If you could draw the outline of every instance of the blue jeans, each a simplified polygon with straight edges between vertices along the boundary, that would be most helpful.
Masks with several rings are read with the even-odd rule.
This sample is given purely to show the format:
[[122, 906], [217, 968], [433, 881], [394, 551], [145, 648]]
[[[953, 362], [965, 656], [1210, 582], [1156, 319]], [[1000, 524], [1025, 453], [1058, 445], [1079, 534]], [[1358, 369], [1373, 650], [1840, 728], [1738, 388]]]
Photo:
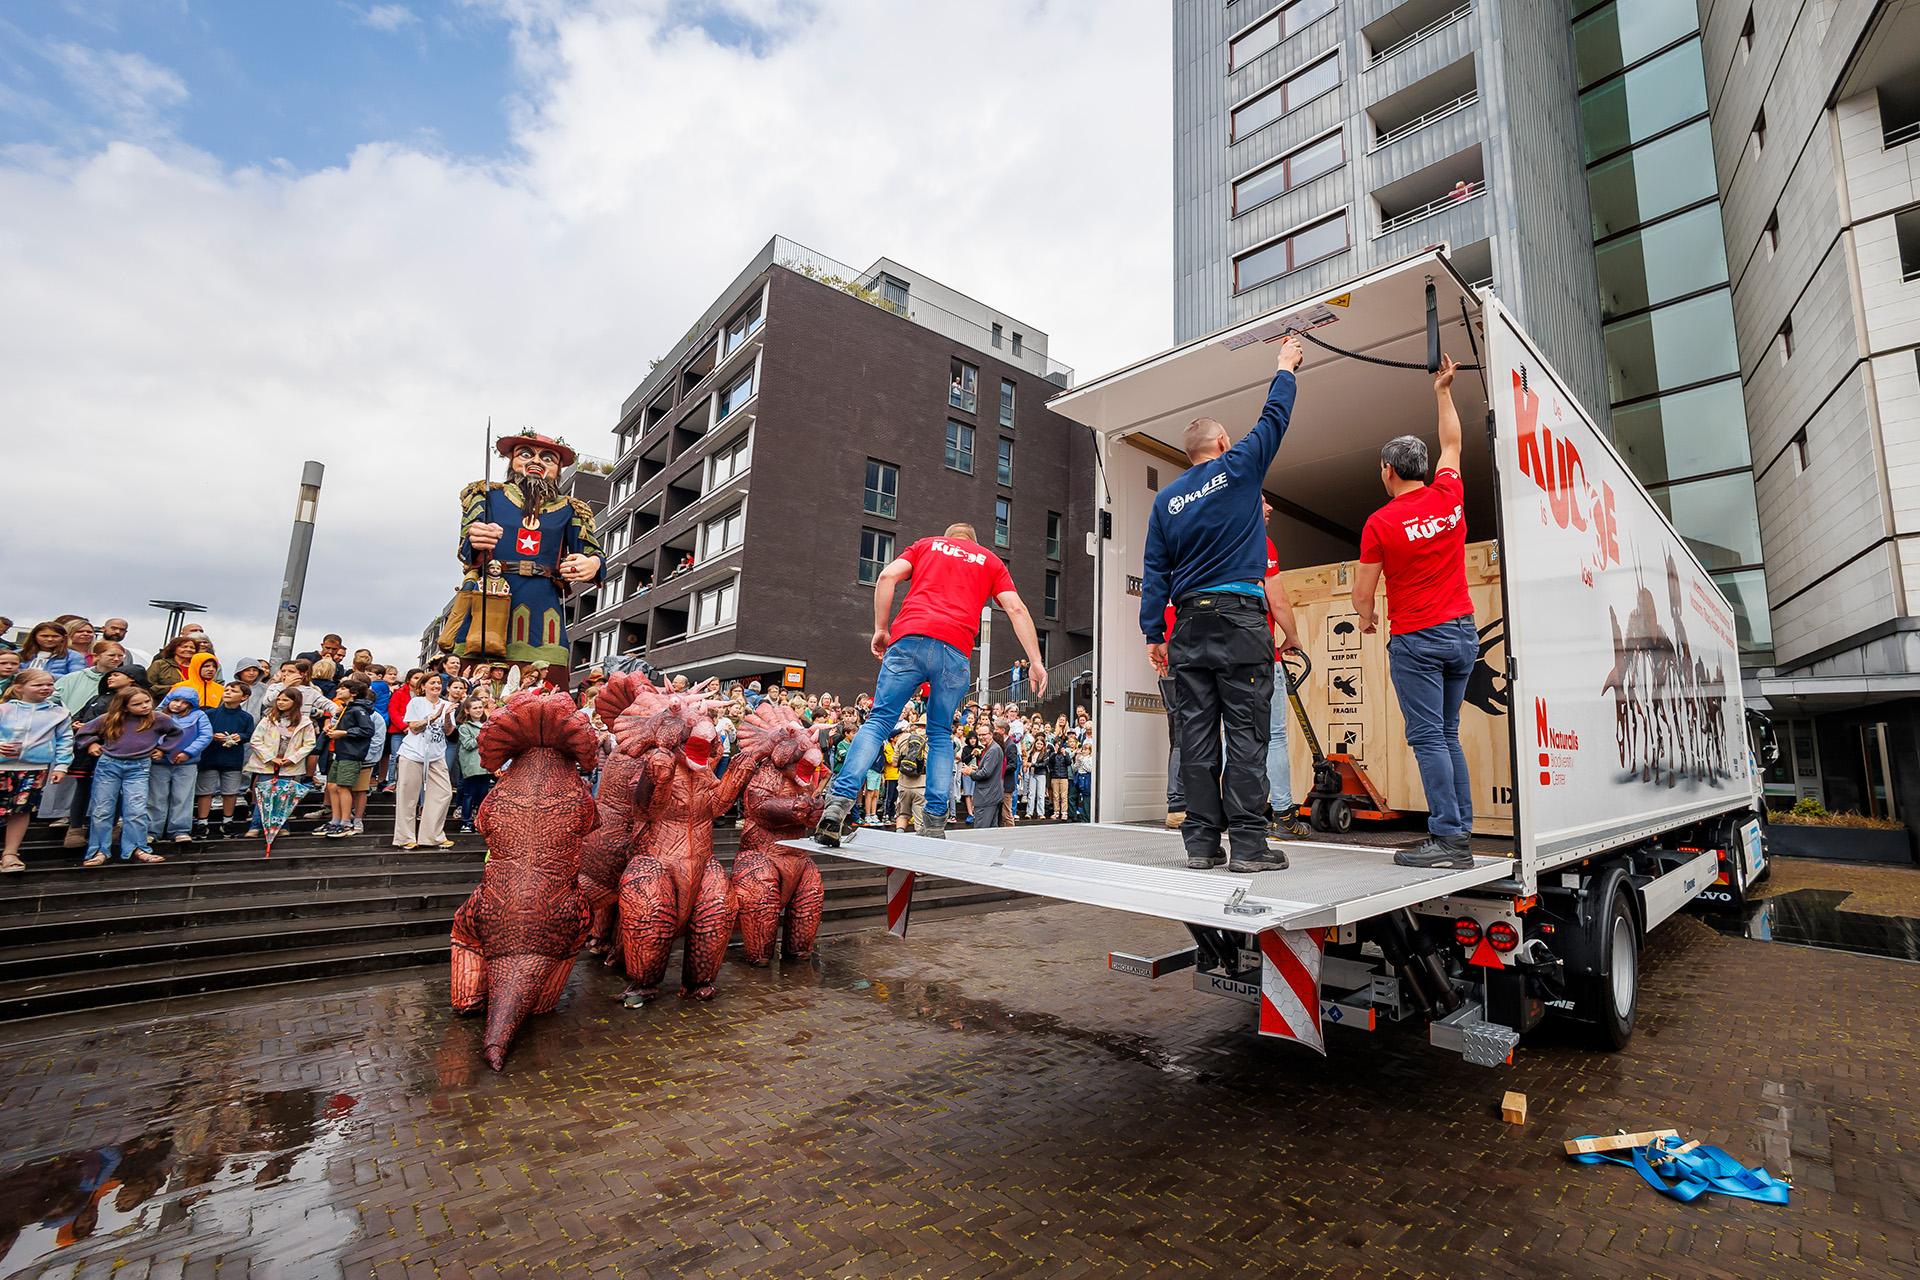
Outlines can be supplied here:
[[1271, 702], [1267, 763], [1270, 803], [1276, 818], [1286, 816], [1294, 807], [1291, 784], [1288, 726], [1292, 713], [1291, 702], [1287, 695], [1287, 676], [1282, 664], [1276, 661], [1274, 668], [1274, 695]]
[[1448, 839], [1466, 838], [1472, 827], [1472, 795], [1467, 763], [1459, 739], [1460, 710], [1468, 679], [1478, 658], [1479, 640], [1472, 616], [1465, 616], [1421, 630], [1391, 637], [1388, 646], [1391, 675], [1406, 726], [1406, 734], [1417, 761], [1429, 810], [1429, 834]]
[[894, 640], [882, 661], [872, 711], [855, 736], [829, 791], [833, 797], [853, 802], [858, 797], [867, 773], [883, 755], [884, 745], [921, 682], [931, 685], [926, 724], [929, 728], [925, 812], [932, 817], [948, 814], [955, 763], [950, 725], [970, 682], [969, 656], [949, 644], [925, 636], [911, 635]]
[[147, 824], [152, 836], [158, 838], [191, 833], [193, 804], [199, 767], [196, 761], [177, 765], [164, 762], [151, 762], [149, 775]]
[[133, 852], [148, 847], [148, 793], [150, 760], [144, 757], [125, 760], [103, 755], [95, 761], [88, 840], [88, 853], [111, 853], [112, 830], [117, 808], [121, 823], [120, 858], [129, 861]]

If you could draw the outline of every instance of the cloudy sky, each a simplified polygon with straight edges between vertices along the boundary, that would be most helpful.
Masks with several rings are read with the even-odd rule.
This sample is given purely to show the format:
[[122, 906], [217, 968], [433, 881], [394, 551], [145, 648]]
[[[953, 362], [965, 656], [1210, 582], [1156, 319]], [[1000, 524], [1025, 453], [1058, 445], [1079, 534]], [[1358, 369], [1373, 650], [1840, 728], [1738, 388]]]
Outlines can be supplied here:
[[479, 473], [484, 423], [539, 428], [606, 455], [620, 402], [748, 258], [775, 232], [856, 265], [886, 254], [1049, 330], [1055, 357], [1090, 375], [1167, 344], [1171, 333], [1169, 18], [1164, 0], [418, 0], [402, 4], [310, 0], [42, 0], [0, 10], [0, 419], [6, 424], [9, 546], [0, 609], [20, 622], [66, 612], [133, 617], [136, 645], [156, 644], [155, 596], [199, 600], [223, 655], [266, 651], [302, 459], [327, 465], [300, 640], [333, 629], [401, 664], [455, 583], [456, 491]]

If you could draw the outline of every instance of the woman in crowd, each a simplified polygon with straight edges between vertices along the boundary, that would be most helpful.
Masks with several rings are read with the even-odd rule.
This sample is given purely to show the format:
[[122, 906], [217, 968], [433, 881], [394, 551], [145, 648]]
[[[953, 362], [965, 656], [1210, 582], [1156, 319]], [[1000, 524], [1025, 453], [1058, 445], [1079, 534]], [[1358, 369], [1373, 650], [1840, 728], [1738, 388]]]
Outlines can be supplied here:
[[451, 798], [451, 780], [446, 761], [447, 738], [454, 729], [454, 707], [442, 700], [443, 682], [440, 674], [426, 675], [419, 690], [406, 704], [406, 733], [401, 745], [394, 847], [409, 851], [428, 845], [449, 848], [455, 843], [444, 835], [444, 822]]
[[253, 830], [276, 831], [284, 827], [305, 787], [306, 761], [315, 748], [316, 732], [314, 719], [306, 713], [301, 688], [295, 685], [275, 691], [251, 737], [243, 770], [254, 780]]
[[69, 651], [82, 657], [83, 661], [91, 663], [92, 648], [98, 638], [96, 630], [91, 622], [83, 618], [76, 618], [64, 622], [67, 634]]
[[4, 703], [0, 703], [0, 812], [5, 815], [4, 847], [0, 855], [0, 872], [15, 873], [25, 870], [19, 852], [41, 789], [49, 782], [63, 782], [74, 755], [73, 733], [68, 712], [54, 697], [55, 678], [46, 670], [28, 669], [15, 680]]
[[107, 862], [116, 816], [120, 825], [119, 858], [157, 864], [166, 860], [148, 847], [148, 785], [151, 761], [156, 753], [164, 757], [176, 750], [183, 738], [183, 731], [157, 709], [152, 694], [132, 684], [118, 691], [104, 714], [80, 726], [79, 739], [82, 749], [97, 746], [87, 853], [82, 865], [94, 869]]
[[65, 625], [56, 621], [37, 623], [28, 634], [26, 642], [20, 653], [22, 669], [46, 670], [56, 679], [87, 666], [86, 657], [72, 651]]
[[197, 651], [195, 639], [192, 635], [183, 633], [167, 641], [147, 669], [147, 688], [157, 696], [163, 695], [186, 679], [188, 664]]

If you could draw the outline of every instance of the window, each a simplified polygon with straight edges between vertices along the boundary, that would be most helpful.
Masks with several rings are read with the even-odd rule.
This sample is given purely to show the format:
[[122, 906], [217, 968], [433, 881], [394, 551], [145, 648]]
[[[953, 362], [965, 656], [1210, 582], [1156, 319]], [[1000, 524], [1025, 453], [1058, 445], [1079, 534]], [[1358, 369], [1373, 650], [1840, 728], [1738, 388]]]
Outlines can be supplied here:
[[603, 552], [607, 557], [616, 554], [627, 546], [630, 540], [631, 522], [627, 520], [621, 520], [605, 532], [602, 539]]
[[1016, 396], [1016, 385], [1011, 379], [1002, 379], [1000, 385], [1000, 402], [999, 421], [1002, 426], [1012, 427], [1014, 423]]
[[1049, 558], [1057, 560], [1062, 559], [1063, 529], [1063, 519], [1059, 512], [1048, 511], [1046, 521], [1046, 553]]
[[1777, 206], [1771, 213], [1763, 229], [1762, 244], [1769, 260], [1774, 256], [1778, 249], [1779, 235], [1779, 216]]
[[637, 487], [637, 468], [630, 468], [613, 480], [609, 506], [616, 506], [632, 495]]
[[1003, 344], [1003, 327], [997, 322], [992, 324], [991, 329], [991, 343], [994, 348], [999, 349]]
[[1594, 238], [1600, 239], [1717, 195], [1709, 121], [1704, 119], [1590, 168], [1588, 178]]
[[1023, 336], [1020, 332], [1016, 331], [1012, 334], [1012, 355], [1019, 356], [1023, 354], [1023, 348], [1024, 340]]
[[1607, 320], [1727, 281], [1728, 275], [1719, 205], [1711, 204], [1606, 242], [1595, 249], [1603, 319]]
[[1757, 115], [1752, 130], [1750, 139], [1754, 155], [1758, 158], [1763, 152], [1766, 138], [1767, 124], [1765, 113], [1763, 108]]
[[1628, 464], [1643, 483], [1656, 484], [1680, 478], [1748, 466], [1751, 458], [1740, 380], [1730, 379], [1614, 409], [1612, 416], [1614, 440]]
[[713, 455], [708, 461], [708, 484], [705, 492], [710, 492], [745, 472], [750, 464], [751, 435], [749, 434]]
[[1806, 473], [1809, 464], [1807, 432], [1804, 428], [1789, 442], [1794, 472], [1796, 476]]
[[1346, 211], [1342, 211], [1331, 218], [1295, 231], [1234, 259], [1234, 290], [1241, 292], [1299, 269], [1311, 263], [1345, 250], [1349, 243]]
[[871, 585], [877, 582], [880, 573], [894, 557], [892, 534], [883, 530], [861, 529], [858, 579], [861, 584]]
[[1044, 616], [1050, 619], [1058, 618], [1060, 575], [1059, 571], [1049, 570], [1045, 574], [1043, 604]]
[[1794, 348], [1794, 335], [1792, 321], [1790, 315], [1783, 323], [1778, 333], [1778, 352], [1780, 360], [1783, 364], [1792, 359]]
[[735, 351], [754, 333], [761, 327], [764, 319], [763, 297], [757, 295], [752, 303], [728, 325], [724, 338], [724, 354], [729, 355]]
[[1651, 494], [1708, 571], [1758, 564], [1762, 556], [1752, 476], [1744, 471], [1736, 474], [1668, 486]]
[[1232, 39], [1229, 45], [1229, 71], [1238, 70], [1319, 18], [1333, 11], [1337, 0], [1296, 0], [1292, 4], [1271, 15]]
[[1727, 600], [1734, 613], [1737, 645], [1744, 656], [1768, 652], [1774, 647], [1764, 571], [1756, 569], [1714, 575], [1712, 580]]
[[739, 547], [744, 539], [744, 504], [710, 519], [703, 525], [701, 560], [706, 560], [726, 553]]
[[1583, 88], [1698, 30], [1698, 16], [1692, 5], [1664, 0], [1618, 0], [1582, 17], [1573, 24], [1579, 86]]
[[1008, 548], [1010, 544], [1010, 502], [1005, 498], [996, 498], [994, 510], [994, 545], [999, 548]]
[[719, 398], [717, 420], [724, 420], [728, 418], [754, 396], [755, 370], [749, 369], [725, 389]]
[[1582, 94], [1580, 102], [1584, 157], [1589, 163], [1706, 113], [1706, 95], [1699, 41], [1694, 39]]
[[730, 580], [698, 593], [696, 597], [693, 631], [703, 632], [735, 623], [737, 606], [738, 586], [737, 580]]
[[1013, 449], [1014, 443], [1011, 439], [999, 438], [998, 443], [996, 474], [997, 483], [1003, 486], [1011, 486], [1013, 482]]
[[1739, 37], [1739, 48], [1743, 62], [1751, 57], [1756, 29], [1754, 11], [1750, 5], [1745, 17]]
[[1237, 215], [1340, 167], [1345, 162], [1343, 134], [1336, 132], [1290, 153], [1235, 182], [1233, 190], [1233, 213]]
[[1603, 332], [1608, 368], [1611, 401], [1616, 404], [1732, 374], [1738, 370], [1730, 291], [1720, 290], [1695, 299], [1676, 303], [1606, 326]]
[[977, 395], [978, 369], [955, 358], [951, 362], [951, 381], [948, 401], [952, 407], [971, 413], [977, 412]]
[[1238, 142], [1313, 98], [1332, 90], [1339, 84], [1339, 71], [1336, 54], [1330, 55], [1303, 69], [1234, 109], [1232, 113], [1230, 141]]
[[972, 475], [975, 428], [949, 419], [947, 423], [944, 463], [948, 468]]
[[897, 495], [899, 475], [898, 467], [868, 458], [866, 465], [864, 502], [863, 508], [866, 513], [891, 518], [897, 516]]
[[1920, 208], [1912, 208], [1894, 215], [1895, 235], [1903, 283], [1920, 280]]

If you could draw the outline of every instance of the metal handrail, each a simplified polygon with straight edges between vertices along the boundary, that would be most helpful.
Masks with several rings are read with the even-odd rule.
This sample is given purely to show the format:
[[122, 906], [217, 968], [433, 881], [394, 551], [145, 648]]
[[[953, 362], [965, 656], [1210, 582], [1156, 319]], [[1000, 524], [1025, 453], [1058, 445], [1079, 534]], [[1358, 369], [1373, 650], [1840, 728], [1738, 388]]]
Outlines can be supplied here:
[[1487, 188], [1485, 180], [1469, 183], [1465, 193], [1457, 193], [1452, 190], [1439, 198], [1383, 221], [1376, 235], [1382, 236], [1453, 206], [1464, 204], [1485, 194]]
[[1463, 17], [1471, 11], [1472, 5], [1468, 3], [1462, 5], [1384, 50], [1375, 53], [1368, 66], [1368, 70], [1378, 66], [1408, 48], [1422, 41], [1440, 29]]
[[1920, 138], [1920, 120], [1915, 120], [1883, 134], [1883, 149], [1889, 149]]
[[1391, 130], [1377, 136], [1370, 150], [1378, 150], [1451, 114], [1472, 105], [1478, 101], [1478, 93], [1475, 89]]

